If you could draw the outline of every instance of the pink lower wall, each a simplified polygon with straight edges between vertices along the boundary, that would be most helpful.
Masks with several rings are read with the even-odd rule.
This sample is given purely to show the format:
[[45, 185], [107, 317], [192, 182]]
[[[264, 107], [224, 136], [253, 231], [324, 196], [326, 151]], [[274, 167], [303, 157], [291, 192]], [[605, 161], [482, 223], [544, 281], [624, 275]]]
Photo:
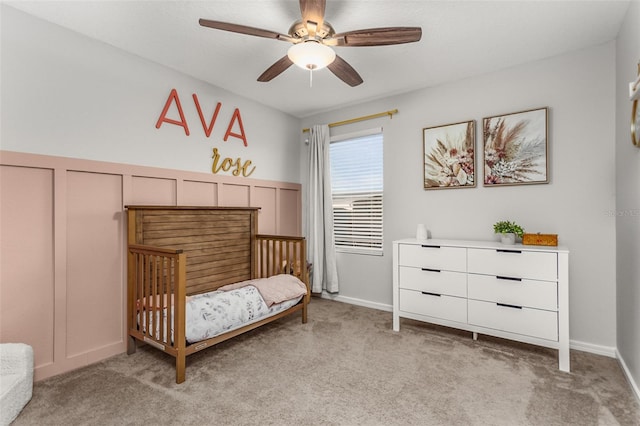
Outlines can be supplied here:
[[252, 206], [260, 207], [258, 226], [260, 234], [301, 235], [301, 185], [296, 184], [181, 171], [12, 152], [0, 151], [0, 342], [24, 342], [33, 346], [35, 355], [35, 379], [39, 380], [77, 368], [126, 351], [125, 300], [126, 277], [125, 258], [126, 226], [123, 208], [126, 204]]

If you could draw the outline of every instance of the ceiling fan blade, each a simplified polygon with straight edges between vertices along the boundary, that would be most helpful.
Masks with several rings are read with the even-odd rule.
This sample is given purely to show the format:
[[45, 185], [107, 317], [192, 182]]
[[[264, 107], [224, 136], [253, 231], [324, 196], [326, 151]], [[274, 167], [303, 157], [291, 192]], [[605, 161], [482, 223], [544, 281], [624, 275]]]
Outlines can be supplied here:
[[350, 31], [334, 35], [333, 39], [337, 39], [336, 45], [341, 46], [373, 46], [390, 45], [416, 42], [421, 39], [422, 31], [420, 27], [389, 27], [385, 28], [378, 28]]
[[326, 0], [300, 0], [300, 9], [303, 23], [305, 24], [311, 38], [315, 37], [316, 29], [321, 29], [324, 21], [325, 10], [326, 4]]
[[353, 87], [357, 86], [363, 82], [361, 77], [354, 68], [350, 65], [343, 59], [340, 56], [336, 55], [335, 60], [330, 64], [327, 67], [330, 71], [344, 82], [350, 86]]
[[267, 38], [271, 38], [286, 41], [290, 41], [293, 39], [289, 36], [268, 30], [253, 27], [230, 23], [204, 19], [199, 19], [199, 24], [205, 27], [243, 34]]
[[267, 82], [271, 80], [279, 75], [291, 66], [293, 63], [289, 58], [289, 57], [285, 55], [266, 70], [258, 77], [257, 81], [262, 82]]

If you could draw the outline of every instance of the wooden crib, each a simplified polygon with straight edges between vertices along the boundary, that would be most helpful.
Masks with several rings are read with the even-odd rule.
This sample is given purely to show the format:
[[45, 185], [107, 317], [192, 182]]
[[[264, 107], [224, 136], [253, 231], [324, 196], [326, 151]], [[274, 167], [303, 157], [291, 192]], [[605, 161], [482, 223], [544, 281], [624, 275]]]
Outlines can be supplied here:
[[[176, 383], [185, 382], [186, 356], [283, 317], [301, 311], [303, 324], [307, 322], [307, 309], [310, 293], [304, 238], [256, 234], [258, 208], [155, 206], [126, 206], [128, 222], [128, 290], [127, 317], [128, 337], [127, 354], [135, 353], [137, 339], [163, 351], [176, 358]], [[306, 284], [307, 292], [297, 304], [274, 315], [208, 339], [189, 344], [185, 337], [187, 296], [213, 291], [225, 285], [256, 278], [265, 278], [281, 273], [293, 274]], [[166, 309], [166, 318], [160, 321], [154, 312]]]

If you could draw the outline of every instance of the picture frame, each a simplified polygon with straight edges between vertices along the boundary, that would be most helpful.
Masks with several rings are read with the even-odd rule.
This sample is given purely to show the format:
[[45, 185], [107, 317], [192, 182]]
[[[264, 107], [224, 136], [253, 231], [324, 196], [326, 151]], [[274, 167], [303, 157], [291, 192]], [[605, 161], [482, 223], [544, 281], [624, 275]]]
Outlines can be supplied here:
[[483, 118], [483, 184], [488, 187], [514, 185], [543, 184], [549, 183], [548, 139], [548, 107], [528, 110]]
[[436, 189], [471, 188], [476, 186], [475, 137], [476, 139], [475, 120], [461, 122], [431, 127], [423, 128], [423, 181], [425, 190]]

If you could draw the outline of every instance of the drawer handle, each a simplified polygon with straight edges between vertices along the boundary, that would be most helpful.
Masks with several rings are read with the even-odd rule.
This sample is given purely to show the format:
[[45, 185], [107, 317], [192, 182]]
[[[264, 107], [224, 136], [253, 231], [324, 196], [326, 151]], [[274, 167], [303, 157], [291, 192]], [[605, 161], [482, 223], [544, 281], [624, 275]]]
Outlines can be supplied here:
[[441, 297], [441, 294], [434, 293], [422, 291], [421, 293], [425, 295]]
[[438, 269], [425, 268], [421, 268], [422, 271], [434, 272], [438, 272], [438, 273], [442, 271]]
[[497, 252], [502, 253], [510, 253], [521, 254], [522, 252], [521, 250], [517, 250], [501, 249], [496, 249]]
[[439, 245], [421, 245], [422, 248], [441, 248], [441, 246]]
[[497, 305], [498, 306], [511, 308], [516, 309], [522, 309], [522, 306], [513, 305], [500, 303], [496, 303]]
[[504, 280], [508, 280], [521, 282], [523, 280], [520, 278], [513, 277], [501, 276], [496, 276], [497, 279]]

